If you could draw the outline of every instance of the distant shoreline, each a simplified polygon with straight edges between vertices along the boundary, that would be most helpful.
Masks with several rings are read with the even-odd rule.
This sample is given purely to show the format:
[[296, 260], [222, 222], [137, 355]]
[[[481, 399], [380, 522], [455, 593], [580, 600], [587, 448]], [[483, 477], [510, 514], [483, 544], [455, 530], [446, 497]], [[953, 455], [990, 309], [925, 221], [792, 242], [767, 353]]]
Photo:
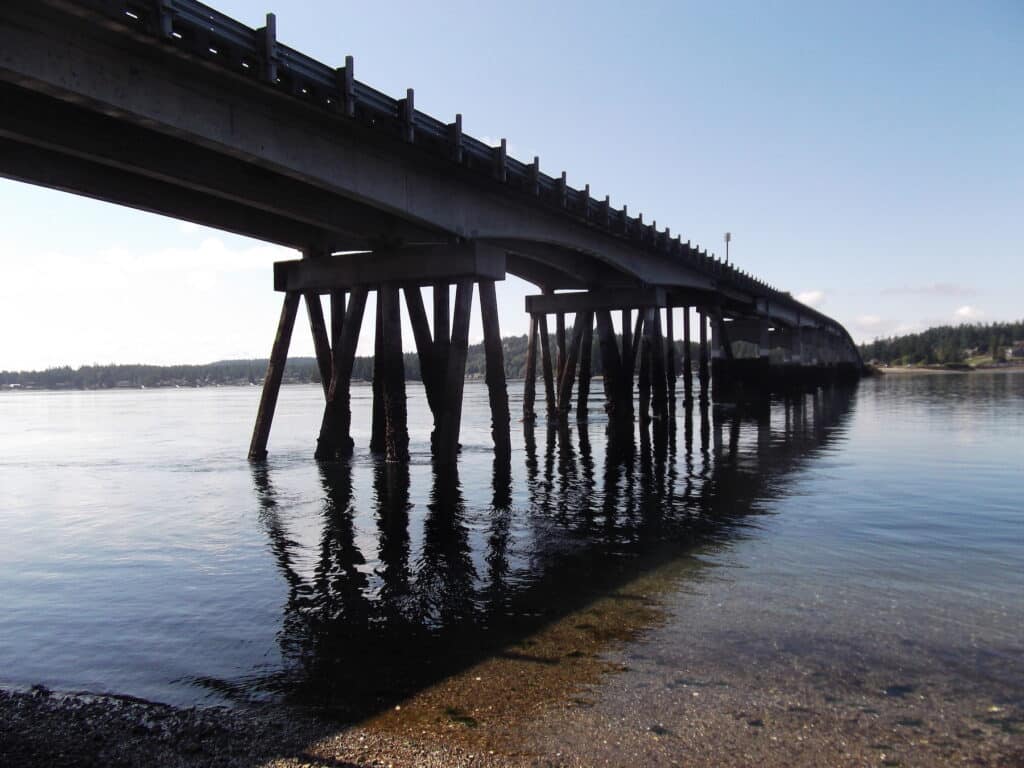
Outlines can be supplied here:
[[[0, 386], [0, 394], [7, 392], [105, 392], [122, 391], [196, 389], [225, 388], [262, 388], [263, 381], [254, 383], [242, 382], [226, 382], [179, 385], [171, 384], [158, 384], [149, 386], [123, 385], [104, 387], [67, 387], [21, 386]], [[323, 388], [319, 381], [293, 381], [283, 381], [281, 387], [310, 387]], [[362, 379], [353, 379], [351, 383], [355, 385], [372, 386], [372, 380]], [[467, 382], [485, 381], [483, 375], [465, 376]], [[405, 384], [422, 385], [421, 379], [407, 379]], [[523, 381], [522, 377], [507, 377], [506, 382], [516, 382]], [[601, 376], [592, 376], [593, 380], [601, 380]]]
[[1024, 373], [1024, 364], [1008, 364], [1010, 365], [955, 368], [919, 366], [899, 366], [873, 367], [874, 372], [881, 375], [895, 374], [900, 375], [916, 374], [935, 375], [959, 375], [977, 373], [1000, 373], [1005, 374]]

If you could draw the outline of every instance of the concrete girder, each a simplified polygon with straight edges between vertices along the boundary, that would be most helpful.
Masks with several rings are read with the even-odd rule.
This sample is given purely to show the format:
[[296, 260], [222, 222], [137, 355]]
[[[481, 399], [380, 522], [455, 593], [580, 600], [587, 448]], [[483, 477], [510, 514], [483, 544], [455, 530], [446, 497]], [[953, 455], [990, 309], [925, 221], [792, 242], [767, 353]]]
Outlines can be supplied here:
[[640, 288], [609, 291], [580, 291], [527, 296], [525, 300], [526, 312], [533, 314], [574, 314], [589, 311], [593, 312], [607, 310], [643, 308], [659, 308], [665, 306], [665, 290], [657, 288]]
[[533, 284], [539, 288], [545, 289], [549, 286], [556, 286], [567, 289], [583, 289], [587, 287], [586, 283], [571, 275], [543, 262], [527, 258], [513, 252], [508, 252], [506, 256], [507, 262], [507, 271], [511, 274]]
[[0, 175], [13, 180], [71, 193], [152, 213], [164, 215], [298, 249], [317, 247], [327, 250], [335, 249], [340, 245], [331, 233], [265, 212], [256, 213], [246, 206], [193, 191], [183, 192], [179, 187], [43, 149], [24, 145], [0, 138]]
[[[570, 249], [549, 244], [521, 240], [515, 238], [486, 239], [485, 241], [502, 248], [518, 257], [517, 263], [526, 260], [542, 265], [561, 275], [561, 280], [552, 274], [548, 282], [542, 283], [543, 287], [553, 290], [565, 288], [631, 286], [636, 286], [640, 282], [636, 274], [613, 267], [590, 255]], [[528, 272], [529, 266], [523, 265]]]
[[414, 226], [406, 221], [315, 187], [191, 143], [6, 84], [0, 82], [0, 137], [67, 155], [250, 207], [255, 218], [267, 213], [336, 234], [335, 241], [347, 249], [366, 248], [372, 240], [384, 237], [415, 242], [442, 242], [447, 238], [438, 230]]
[[63, 32], [55, 31], [55, 13], [46, 19], [47, 4], [6, 3], [0, 13], [18, 23], [0, 23], [0, 78], [63, 100], [75, 102], [130, 123], [185, 140], [331, 192], [423, 227], [473, 239], [514, 238], [553, 245], [590, 255], [627, 274], [632, 273], [647, 283], [713, 289], [714, 281], [679, 258], [614, 235], [524, 198], [516, 192], [487, 182], [469, 170], [379, 136], [353, 122], [312, 107], [254, 81], [204, 65], [184, 55], [121, 31], [115, 32], [62, 15]]
[[417, 287], [442, 283], [447, 284], [467, 280], [504, 280], [506, 271], [505, 252], [485, 244], [469, 242], [458, 244], [387, 249], [319, 258], [277, 262], [274, 266], [274, 289], [283, 292], [308, 292], [323, 293], [360, 286], [387, 284], [403, 287]]

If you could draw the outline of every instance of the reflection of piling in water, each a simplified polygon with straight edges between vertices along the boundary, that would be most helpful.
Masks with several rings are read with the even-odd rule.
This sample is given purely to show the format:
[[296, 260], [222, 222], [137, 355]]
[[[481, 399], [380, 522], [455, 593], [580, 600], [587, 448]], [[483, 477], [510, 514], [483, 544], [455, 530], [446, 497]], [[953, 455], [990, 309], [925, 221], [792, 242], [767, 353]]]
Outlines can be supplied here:
[[[322, 527], [311, 574], [303, 574], [304, 551], [287, 531], [292, 511], [273, 488], [271, 464], [253, 466], [253, 483], [260, 516], [288, 592], [279, 641], [287, 669], [259, 674], [246, 683], [256, 689], [281, 692], [359, 717], [388, 708], [410, 692], [437, 682], [487, 656], [499, 654], [550, 622], [559, 620], [659, 564], [704, 544], [727, 545], [747, 530], [745, 519], [763, 509], [784, 484], [778, 481], [842, 432], [831, 429], [850, 408], [852, 394], [839, 388], [791, 398], [776, 407], [683, 407], [682, 457], [655, 421], [627, 437], [609, 429], [604, 458], [597, 457], [602, 438], [584, 422], [573, 429], [548, 428], [539, 446], [533, 425], [524, 426], [526, 512], [511, 509], [512, 490], [521, 477], [507, 461], [493, 463], [493, 502], [487, 510], [468, 510], [455, 468], [440, 462], [432, 468], [433, 488], [425, 511], [411, 507], [409, 467], [375, 460], [372, 464], [326, 463], [321, 466]], [[371, 498], [358, 500], [354, 475], [372, 471]], [[376, 526], [356, 528], [358, 507], [374, 507]], [[696, 463], [693, 443], [696, 418], [700, 418], [701, 460]], [[414, 543], [422, 514], [422, 545]], [[712, 457], [712, 433], [719, 437]], [[377, 553], [371, 570], [365, 561]]]
[[414, 592], [419, 609], [420, 620], [437, 627], [447, 626], [473, 615], [474, 583], [477, 575], [471, 559], [463, 498], [457, 470], [453, 464], [434, 465], [434, 484], [424, 523], [423, 551], [417, 562], [417, 575]]
[[496, 453], [492, 466], [492, 485], [493, 493], [491, 505], [494, 510], [504, 510], [512, 504], [512, 485], [511, 456]]
[[407, 605], [409, 600], [411, 571], [410, 562], [409, 513], [410, 503], [409, 499], [410, 479], [408, 465], [376, 461], [374, 465], [374, 486], [377, 503], [377, 523], [378, 539], [377, 556], [381, 565], [377, 572], [380, 579], [379, 599], [384, 611], [394, 615], [409, 616]]
[[352, 500], [352, 468], [346, 463], [320, 464], [319, 469], [324, 492], [323, 527], [319, 559], [314, 572], [314, 590], [319, 599], [317, 619], [330, 622], [340, 620], [364, 621], [370, 610], [366, 594], [369, 584], [367, 577], [361, 568], [366, 562], [355, 541]]

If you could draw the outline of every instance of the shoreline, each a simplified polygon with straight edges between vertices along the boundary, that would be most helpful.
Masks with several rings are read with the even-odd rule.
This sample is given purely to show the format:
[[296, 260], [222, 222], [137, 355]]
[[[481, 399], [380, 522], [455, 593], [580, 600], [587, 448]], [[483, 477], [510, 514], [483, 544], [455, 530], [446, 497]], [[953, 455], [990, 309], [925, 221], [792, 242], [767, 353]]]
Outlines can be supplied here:
[[1000, 768], [1024, 765], [1020, 707], [1001, 697], [995, 700], [908, 684], [878, 691], [869, 683], [823, 690], [804, 679], [763, 679], [763, 672], [729, 671], [714, 665], [688, 681], [693, 692], [639, 716], [612, 692], [610, 704], [593, 699], [603, 688], [583, 686], [571, 699], [523, 709], [479, 728], [468, 715], [450, 716], [446, 722], [420, 720], [404, 705], [360, 723], [335, 722], [311, 710], [278, 704], [178, 707], [115, 694], [60, 693], [38, 686], [28, 690], [0, 690], [0, 764], [28, 768], [57, 765], [96, 766], [186, 766], [202, 768], [380, 768], [384, 766], [526, 768], [555, 766], [650, 765], [736, 768], [756, 764], [764, 768], [883, 765], [908, 767], [967, 763]]
[[891, 374], [900, 375], [918, 374], [933, 375], [996, 374], [1005, 374], [1024, 373], [1024, 365], [1015, 364], [1003, 366], [956, 368], [909, 366], [872, 367], [873, 374], [882, 376]]

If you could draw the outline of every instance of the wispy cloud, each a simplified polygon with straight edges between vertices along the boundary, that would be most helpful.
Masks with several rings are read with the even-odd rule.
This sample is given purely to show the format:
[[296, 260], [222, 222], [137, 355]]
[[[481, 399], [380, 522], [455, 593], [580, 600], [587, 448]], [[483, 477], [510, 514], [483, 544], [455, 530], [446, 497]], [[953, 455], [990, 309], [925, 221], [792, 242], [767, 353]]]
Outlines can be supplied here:
[[813, 307], [817, 307], [823, 304], [825, 301], [826, 296], [824, 291], [815, 289], [801, 292], [796, 294], [797, 300], [806, 305]]
[[971, 321], [976, 320], [984, 316], [984, 312], [978, 308], [967, 305], [964, 305], [955, 310], [954, 315], [955, 318], [960, 321]]
[[854, 324], [857, 329], [868, 331], [879, 329], [884, 323], [883, 319], [877, 315], [869, 315], [861, 315], [855, 319]]
[[935, 296], [955, 297], [975, 295], [976, 291], [973, 286], [957, 283], [937, 282], [928, 284], [905, 284], [901, 286], [887, 288], [880, 291], [884, 295], [918, 295]]

